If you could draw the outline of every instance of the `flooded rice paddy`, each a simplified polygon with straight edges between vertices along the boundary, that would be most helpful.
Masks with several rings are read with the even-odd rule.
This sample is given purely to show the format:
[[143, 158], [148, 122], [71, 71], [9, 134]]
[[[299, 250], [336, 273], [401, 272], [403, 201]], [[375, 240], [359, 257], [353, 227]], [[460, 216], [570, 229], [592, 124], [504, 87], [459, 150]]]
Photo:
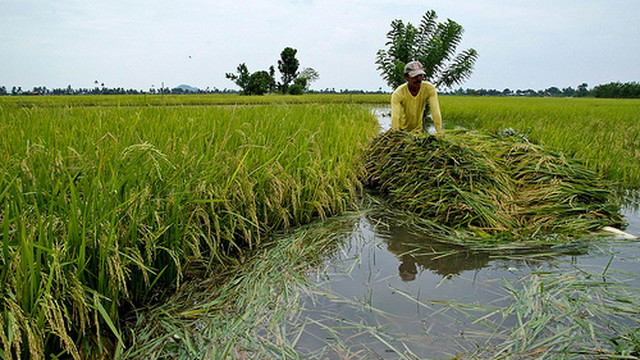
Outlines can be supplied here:
[[[384, 213], [372, 211], [345, 221], [339, 232], [344, 234], [337, 250], [309, 275], [311, 291], [302, 299], [302, 309], [292, 321], [295, 348], [305, 358], [364, 358], [368, 359], [483, 358], [531, 356], [541, 358], [555, 357], [564, 352], [590, 352], [611, 347], [609, 339], [616, 336], [621, 328], [637, 329], [638, 323], [619, 306], [630, 303], [637, 305], [633, 300], [621, 301], [626, 295], [635, 300], [640, 286], [640, 242], [613, 236], [581, 241], [568, 245], [548, 246], [535, 249], [505, 248], [477, 250], [444, 244], [413, 228], [387, 209]], [[636, 206], [630, 205], [622, 210], [628, 223], [627, 233], [640, 236], [640, 216]], [[383, 129], [391, 123], [387, 116], [379, 116]], [[377, 115], [388, 113], [388, 109], [379, 109]]]
[[[515, 313], [495, 314], [493, 319], [477, 320], [497, 310], [508, 308], [515, 296], [506, 289], [510, 286], [520, 288], [534, 280], [534, 273], [550, 282], [556, 277], [566, 277], [568, 281], [578, 279], [581, 283], [594, 277], [600, 281], [640, 288], [640, 243], [613, 237], [587, 240], [575, 244], [526, 250], [499, 249], [495, 251], [476, 251], [443, 244], [423, 234], [411, 231], [392, 217], [369, 214], [358, 218], [354, 224], [346, 224], [350, 229], [338, 251], [317, 270], [309, 275], [314, 291], [306, 298], [298, 325], [305, 328], [297, 343], [297, 350], [310, 357], [340, 358], [338, 354], [358, 354], [365, 358], [397, 359], [402, 358], [452, 358], [502, 344], [519, 322]], [[626, 232], [640, 235], [640, 215], [628, 209], [625, 214], [630, 224]], [[633, 328], [635, 321], [622, 319], [623, 323]]]

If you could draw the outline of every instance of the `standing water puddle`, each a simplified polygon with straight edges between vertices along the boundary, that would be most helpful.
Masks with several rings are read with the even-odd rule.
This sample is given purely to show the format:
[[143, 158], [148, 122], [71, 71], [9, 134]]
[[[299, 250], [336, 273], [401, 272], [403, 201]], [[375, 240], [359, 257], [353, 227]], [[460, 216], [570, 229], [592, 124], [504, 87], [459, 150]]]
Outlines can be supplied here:
[[[495, 356], [494, 347], [509, 347], [513, 352], [527, 345], [536, 351], [558, 347], [561, 342], [581, 342], [574, 347], [586, 348], [608, 341], [597, 336], [599, 322], [605, 330], [611, 320], [635, 330], [639, 325], [634, 319], [616, 315], [600, 318], [591, 309], [590, 304], [605, 306], [622, 295], [612, 289], [624, 288], [625, 293], [631, 288], [636, 297], [640, 291], [640, 242], [612, 238], [591, 240], [569, 245], [526, 250], [516, 249], [473, 250], [441, 243], [402, 224], [400, 220], [392, 216], [377, 214], [373, 211], [345, 223], [343, 241], [333, 255], [308, 276], [311, 282], [309, 294], [301, 301], [302, 309], [293, 324], [296, 329], [296, 350], [305, 358], [354, 359], [473, 358], [471, 354], [484, 358]], [[630, 207], [622, 210], [629, 224], [626, 230], [629, 234], [640, 235], [640, 214]], [[576, 323], [561, 319], [579, 299], [587, 304]], [[375, 110], [384, 129], [389, 127], [388, 109]], [[528, 333], [526, 328], [535, 327], [547, 313], [545, 329]], [[593, 291], [583, 292], [581, 286], [587, 288], [592, 281], [597, 281]], [[523, 302], [532, 309], [520, 311], [516, 304]], [[580, 325], [581, 319], [589, 320], [597, 325]], [[512, 335], [520, 326], [522, 335]], [[638, 296], [630, 304], [637, 306]], [[586, 335], [578, 334], [583, 327]]]

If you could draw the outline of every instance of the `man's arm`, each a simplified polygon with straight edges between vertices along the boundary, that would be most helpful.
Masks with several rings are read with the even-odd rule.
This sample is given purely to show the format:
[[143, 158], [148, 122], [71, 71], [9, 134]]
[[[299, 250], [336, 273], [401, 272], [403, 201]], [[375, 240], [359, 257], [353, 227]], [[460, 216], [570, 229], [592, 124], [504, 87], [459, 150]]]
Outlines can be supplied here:
[[429, 104], [431, 113], [434, 123], [435, 128], [438, 135], [443, 135], [444, 133], [442, 126], [442, 118], [439, 106], [438, 96], [434, 87], [433, 92], [429, 98]]
[[395, 91], [391, 96], [392, 115], [391, 128], [395, 130], [400, 129], [401, 124], [406, 124], [406, 116], [404, 108], [400, 100], [400, 96], [398, 96]]

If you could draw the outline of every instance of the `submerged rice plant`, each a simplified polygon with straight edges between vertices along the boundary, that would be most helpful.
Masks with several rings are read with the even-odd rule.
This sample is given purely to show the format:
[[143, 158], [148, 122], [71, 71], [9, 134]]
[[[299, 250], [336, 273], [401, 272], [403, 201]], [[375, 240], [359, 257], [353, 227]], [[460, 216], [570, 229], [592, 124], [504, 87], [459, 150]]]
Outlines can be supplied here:
[[[416, 241], [425, 247], [421, 250], [405, 250], [413, 256], [432, 258], [427, 261], [449, 263], [452, 268], [440, 281], [414, 292], [415, 288], [395, 285], [375, 264], [384, 263], [379, 254], [367, 254], [366, 247], [379, 248], [380, 244], [359, 245], [347, 239], [359, 232], [362, 217], [376, 215], [368, 210], [341, 219], [333, 218], [276, 238], [265, 247], [206, 281], [192, 280], [179, 292], [160, 305], [138, 314], [132, 325], [133, 346], [125, 351], [123, 358], [150, 358], [321, 359], [336, 358], [365, 359], [390, 357], [396, 359], [424, 359], [426, 354], [445, 359], [585, 359], [638, 359], [638, 316], [640, 300], [637, 284], [638, 274], [619, 270], [619, 262], [636, 264], [637, 260], [626, 256], [616, 264], [604, 267], [577, 263], [568, 256], [576, 250], [521, 253], [515, 253], [510, 249], [494, 249], [486, 256], [503, 261], [491, 267], [514, 267], [506, 277], [506, 271], [497, 271], [498, 278], [479, 276], [468, 263], [474, 259], [463, 247], [437, 248], [417, 236]], [[469, 287], [461, 292], [462, 296], [451, 298], [451, 287]], [[370, 281], [378, 285], [357, 283], [364, 276], [360, 272], [369, 273]], [[375, 292], [371, 300], [352, 288]], [[477, 296], [476, 287], [492, 293], [491, 297]], [[604, 245], [592, 239], [581, 244], [586, 247]], [[395, 307], [414, 308], [422, 311], [394, 312]], [[380, 288], [390, 289], [394, 297], [390, 296]], [[402, 331], [415, 325], [420, 330]], [[460, 275], [459, 268], [467, 269], [467, 274]], [[337, 262], [327, 261], [327, 257], [338, 258]], [[383, 227], [391, 224], [383, 220], [379, 225]]]
[[366, 151], [365, 164], [367, 171], [365, 182], [371, 188], [387, 196], [391, 205], [408, 211], [432, 224], [435, 231], [466, 237], [506, 237], [509, 241], [546, 234], [558, 234], [573, 235], [596, 230], [606, 225], [620, 226], [625, 224], [608, 183], [575, 161], [531, 143], [524, 137], [507, 132], [497, 135], [459, 130], [448, 132], [443, 138], [426, 134], [416, 135], [395, 131], [386, 132], [377, 137]]
[[147, 310], [131, 320], [133, 346], [123, 352], [123, 359], [137, 359], [142, 357], [157, 358], [248, 359], [292, 359], [301, 358], [295, 346], [306, 329], [295, 322], [300, 315], [301, 298], [313, 291], [309, 286], [306, 273], [312, 264], [320, 264], [324, 257], [336, 251], [347, 228], [344, 224], [357, 222], [358, 217], [348, 214], [338, 220], [319, 221], [309, 226], [302, 226], [289, 233], [282, 233], [266, 242], [262, 248], [252, 252], [245, 258], [229, 263], [227, 268], [218, 272], [214, 277], [202, 280], [198, 279], [185, 283], [182, 290], [167, 298], [165, 302]]
[[593, 273], [580, 269], [574, 271], [554, 272], [535, 272], [515, 282], [504, 280], [504, 287], [508, 294], [509, 304], [505, 307], [479, 316], [472, 322], [486, 325], [489, 333], [477, 332], [479, 349], [467, 349], [474, 353], [473, 358], [511, 359], [516, 358], [545, 359], [636, 359], [640, 358], [639, 324], [638, 320], [640, 300], [637, 287], [627, 285], [615, 276]]
[[55, 354], [76, 359], [122, 353], [126, 346], [119, 316], [128, 308], [161, 299], [169, 292], [180, 286], [186, 274], [220, 267], [231, 259], [244, 257], [244, 249], [256, 249], [270, 233], [340, 213], [351, 207], [360, 188], [361, 150], [377, 130], [376, 121], [366, 109], [349, 105], [294, 105], [251, 107], [0, 107], [0, 234], [3, 246], [1, 265], [0, 347], [4, 358], [44, 358]]

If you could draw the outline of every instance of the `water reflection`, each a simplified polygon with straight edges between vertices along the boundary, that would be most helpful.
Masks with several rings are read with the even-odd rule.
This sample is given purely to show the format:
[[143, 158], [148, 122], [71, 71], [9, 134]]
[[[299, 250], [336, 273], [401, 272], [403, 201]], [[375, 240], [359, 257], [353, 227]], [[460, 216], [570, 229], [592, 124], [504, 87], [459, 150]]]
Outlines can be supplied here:
[[[340, 231], [344, 238], [325, 265], [318, 268], [312, 287], [316, 293], [305, 300], [304, 311], [300, 318], [306, 327], [299, 339], [297, 349], [303, 354], [323, 353], [323, 358], [341, 358], [336, 354], [362, 354], [358, 359], [375, 358], [387, 359], [412, 358], [399, 356], [398, 349], [408, 349], [419, 358], [451, 358], [461, 354], [455, 349], [475, 347], [475, 339], [470, 334], [485, 334], [487, 329], [483, 323], [473, 321], [484, 312], [507, 307], [511, 300], [502, 286], [505, 282], [526, 284], [526, 279], [535, 272], [564, 274], [582, 270], [599, 274], [616, 271], [636, 273], [640, 254], [640, 244], [632, 242], [583, 241], [560, 245], [539, 247], [507, 246], [490, 249], [478, 249], [443, 243], [441, 239], [415, 228], [400, 214], [389, 209], [377, 209], [364, 213], [354, 225], [352, 218]], [[516, 325], [515, 320], [510, 318], [499, 324], [504, 330]], [[464, 311], [456, 312], [457, 304], [470, 304]], [[629, 279], [628, 286], [640, 285], [640, 279]]]
[[[386, 244], [386, 250], [397, 258], [400, 263], [398, 267], [398, 274], [401, 279], [406, 282], [415, 280], [420, 272], [428, 270], [444, 278], [455, 275], [459, 275], [466, 271], [477, 270], [490, 266], [508, 269], [525, 267], [531, 269], [539, 268], [541, 260], [550, 260], [555, 257], [562, 256], [580, 256], [588, 253], [590, 246], [588, 241], [576, 242], [564, 244], [514, 247], [494, 248], [487, 250], [479, 250], [453, 244], [444, 243], [439, 237], [413, 229], [403, 221], [391, 217], [387, 214], [373, 212], [365, 215], [369, 223], [375, 224], [375, 235]], [[536, 258], [532, 262], [530, 257]]]
[[370, 221], [381, 224], [383, 220], [386, 226], [378, 226], [377, 235], [386, 243], [388, 251], [396, 256], [401, 263], [398, 268], [401, 279], [405, 281], [413, 281], [418, 273], [418, 267], [421, 270], [428, 269], [441, 276], [458, 275], [463, 271], [479, 269], [488, 266], [490, 260], [488, 253], [475, 253], [460, 247], [442, 244], [427, 234], [419, 235], [405, 227], [398, 225], [390, 219], [383, 219], [374, 215], [369, 215]]

